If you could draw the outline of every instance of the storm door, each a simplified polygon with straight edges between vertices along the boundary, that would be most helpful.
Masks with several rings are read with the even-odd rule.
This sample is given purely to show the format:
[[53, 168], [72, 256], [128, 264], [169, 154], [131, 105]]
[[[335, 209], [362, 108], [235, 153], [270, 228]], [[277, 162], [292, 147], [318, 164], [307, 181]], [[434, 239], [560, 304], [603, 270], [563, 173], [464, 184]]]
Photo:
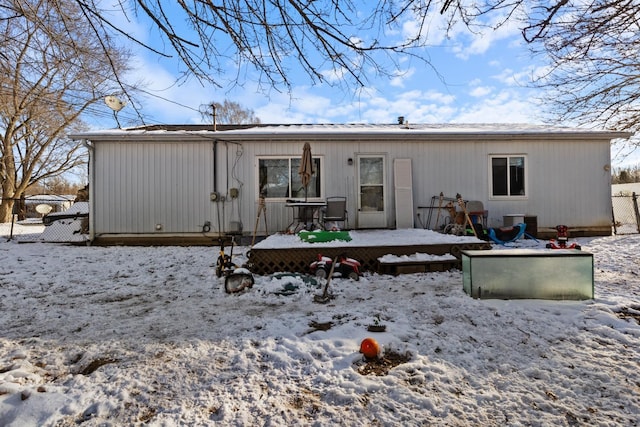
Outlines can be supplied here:
[[385, 207], [386, 205], [386, 160], [384, 155], [360, 155], [357, 157], [358, 177], [357, 183], [358, 187], [358, 209], [357, 228], [386, 228], [387, 224]]

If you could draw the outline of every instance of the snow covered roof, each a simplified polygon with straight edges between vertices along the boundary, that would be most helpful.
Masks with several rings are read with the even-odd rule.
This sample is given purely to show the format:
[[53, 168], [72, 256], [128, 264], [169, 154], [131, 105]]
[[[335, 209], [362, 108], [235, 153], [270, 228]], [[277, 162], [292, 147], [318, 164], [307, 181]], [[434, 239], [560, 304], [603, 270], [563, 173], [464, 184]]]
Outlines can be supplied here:
[[345, 139], [358, 138], [365, 136], [370, 139], [383, 138], [405, 137], [409, 135], [421, 139], [460, 139], [489, 137], [494, 138], [519, 136], [520, 138], [559, 136], [563, 138], [606, 139], [629, 138], [633, 133], [590, 129], [530, 124], [484, 124], [480, 123], [468, 124], [404, 124], [272, 124], [236, 125], [154, 125], [132, 128], [101, 130], [69, 135], [72, 139], [99, 140], [109, 140], [127, 138], [134, 136], [138, 139], [152, 138], [159, 139], [166, 137], [175, 138], [178, 134], [185, 138], [214, 138], [237, 140], [288, 139], [334, 139], [338, 137]]
[[52, 195], [45, 194], [41, 195], [31, 195], [25, 197], [25, 203], [29, 204], [38, 203], [47, 203], [51, 204], [58, 203], [64, 203], [73, 202], [77, 196], [73, 195]]

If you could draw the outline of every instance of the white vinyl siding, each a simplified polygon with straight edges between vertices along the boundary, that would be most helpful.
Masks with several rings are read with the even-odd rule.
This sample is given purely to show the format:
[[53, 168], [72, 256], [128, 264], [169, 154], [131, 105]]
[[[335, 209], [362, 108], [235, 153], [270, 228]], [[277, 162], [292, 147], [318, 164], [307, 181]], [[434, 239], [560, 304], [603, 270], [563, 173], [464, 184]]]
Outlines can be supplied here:
[[146, 233], [169, 232], [199, 232], [205, 221], [211, 219], [210, 212], [211, 208], [210, 195], [213, 179], [212, 145], [199, 143], [194, 144], [180, 143], [101, 143], [96, 146], [95, 153], [96, 159], [93, 180], [95, 199], [96, 228], [101, 233]]
[[[394, 189], [395, 183], [392, 167], [395, 159], [411, 159], [412, 168], [410, 176], [416, 227], [426, 223], [432, 198], [442, 192], [449, 198], [460, 192], [464, 200], [481, 200], [488, 213], [488, 227], [502, 226], [504, 215], [513, 214], [535, 215], [540, 228], [565, 224], [571, 227], [610, 227], [611, 217], [609, 141], [606, 134], [593, 137], [587, 131], [584, 137], [554, 133], [531, 135], [488, 135], [456, 139], [445, 135], [415, 135], [408, 130], [402, 134], [381, 135], [371, 132], [322, 135], [271, 132], [258, 136], [250, 132], [172, 133], [145, 134], [125, 133], [115, 139], [111, 133], [91, 138], [91, 220], [95, 234], [157, 234], [156, 224], [162, 224], [162, 233], [201, 233], [206, 220], [210, 222], [212, 232], [231, 230], [230, 223], [242, 223], [245, 234], [252, 233], [257, 222], [258, 235], [283, 231], [292, 220], [291, 209], [286, 207], [286, 198], [304, 199], [304, 191], [296, 191], [297, 166], [292, 164], [301, 158], [304, 141], [311, 143], [312, 156], [320, 162], [317, 182], [310, 185], [309, 199], [321, 199], [331, 196], [347, 196], [347, 209], [354, 228], [361, 226], [355, 220], [360, 214], [360, 158], [381, 157], [385, 159], [383, 185], [387, 189]], [[491, 157], [499, 158], [524, 157], [524, 195], [494, 197], [492, 193]], [[266, 214], [257, 221], [260, 185], [259, 164], [262, 159], [283, 159], [287, 161], [285, 193], [266, 199]], [[396, 196], [394, 191], [385, 191], [383, 209], [385, 220], [383, 227], [396, 225]], [[210, 199], [213, 192], [221, 197], [214, 202]]]

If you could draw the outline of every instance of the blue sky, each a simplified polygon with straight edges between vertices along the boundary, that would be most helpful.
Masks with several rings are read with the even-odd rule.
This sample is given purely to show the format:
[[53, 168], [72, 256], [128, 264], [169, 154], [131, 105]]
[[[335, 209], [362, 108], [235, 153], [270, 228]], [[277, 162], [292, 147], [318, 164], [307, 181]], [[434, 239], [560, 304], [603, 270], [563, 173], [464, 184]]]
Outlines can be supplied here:
[[[516, 25], [505, 25], [496, 31], [488, 30], [481, 34], [473, 34], [462, 28], [456, 29], [447, 39], [443, 30], [444, 20], [437, 12], [430, 21], [428, 43], [434, 46], [419, 52], [432, 61], [433, 69], [415, 59], [397, 57], [402, 69], [395, 78], [376, 77], [374, 73], [367, 73], [369, 80], [367, 86], [359, 90], [355, 87], [344, 88], [327, 69], [326, 79], [333, 84], [313, 85], [308, 76], [292, 67], [290, 76], [294, 84], [290, 93], [257, 86], [251, 70], [241, 70], [242, 86], [235, 86], [230, 83], [221, 88], [203, 85], [193, 78], [176, 86], [174, 81], [183, 68], [173, 59], [162, 59], [153, 53], [132, 45], [136, 53], [134, 79], [142, 78], [148, 85], [146, 90], [153, 95], [140, 100], [149, 123], [198, 123], [202, 119], [197, 111], [201, 104], [229, 99], [253, 110], [264, 123], [345, 123], [349, 122], [392, 123], [402, 114], [410, 122], [540, 122], [531, 90], [521, 86], [527, 83], [526, 76], [536, 68]], [[145, 41], [162, 48], [162, 44], [146, 22], [125, 22], [133, 34]], [[229, 61], [227, 79], [233, 80], [239, 68]], [[398, 32], [408, 33], [413, 30], [413, 23], [406, 21]], [[119, 114], [127, 116], [126, 110]]]
[[[333, 85], [325, 84], [313, 85], [308, 76], [292, 67], [290, 75], [293, 85], [290, 92], [257, 85], [252, 69], [240, 69], [230, 61], [221, 80], [228, 79], [222, 88], [202, 84], [193, 78], [176, 84], [176, 79], [184, 69], [175, 59], [162, 58], [137, 46], [130, 46], [135, 52], [132, 79], [145, 81], [148, 95], [138, 99], [147, 124], [203, 123], [198, 111], [201, 105], [228, 99], [253, 110], [263, 123], [394, 123], [398, 116], [404, 116], [409, 123], [543, 123], [542, 109], [537, 99], [540, 93], [529, 85], [531, 77], [544, 70], [544, 63], [530, 54], [515, 21], [494, 30], [472, 33], [461, 27], [445, 36], [442, 18], [437, 12], [430, 21], [428, 40], [431, 47], [422, 52], [431, 62], [432, 68], [414, 59], [397, 58], [402, 68], [394, 78], [378, 77], [373, 73], [368, 74], [369, 80], [364, 88], [346, 87], [335, 80]], [[147, 23], [131, 21], [123, 21], [130, 33], [151, 44], [162, 45]], [[94, 124], [101, 128], [116, 127], [114, 118], [105, 113]], [[613, 148], [614, 165], [630, 162], [618, 154], [620, 148]], [[119, 113], [120, 122], [133, 118], [133, 110], [126, 108]], [[413, 23], [405, 22], [400, 32], [411, 32]], [[326, 80], [331, 81], [335, 76], [327, 69]], [[241, 76], [240, 85], [232, 83], [237, 74]]]

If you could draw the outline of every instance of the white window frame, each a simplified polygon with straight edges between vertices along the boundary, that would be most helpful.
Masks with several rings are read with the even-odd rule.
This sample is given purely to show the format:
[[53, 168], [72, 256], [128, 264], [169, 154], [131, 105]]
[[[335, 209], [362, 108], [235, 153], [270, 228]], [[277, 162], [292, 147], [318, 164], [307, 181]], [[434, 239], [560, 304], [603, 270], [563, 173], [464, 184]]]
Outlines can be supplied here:
[[[256, 155], [255, 170], [255, 185], [256, 197], [259, 198], [260, 186], [260, 163], [264, 160], [287, 160], [289, 164], [289, 181], [288, 185], [289, 191], [288, 195], [281, 197], [270, 197], [267, 191], [265, 201], [270, 202], [281, 202], [291, 199], [300, 200], [304, 200], [304, 194], [302, 191], [301, 195], [291, 193], [291, 175], [292, 171], [291, 160], [301, 160], [301, 155]], [[319, 161], [319, 166], [318, 170], [314, 175], [315, 179], [319, 179], [320, 193], [318, 196], [313, 197], [309, 196], [306, 200], [313, 201], [324, 200], [324, 156], [317, 156], [312, 154], [313, 161]], [[297, 175], [297, 166], [293, 171], [293, 175]]]
[[[517, 154], [490, 154], [488, 160], [489, 195], [490, 200], [524, 200], [528, 199], [529, 191], [529, 172], [528, 174], [529, 167], [528, 156], [525, 154], [519, 153]], [[493, 192], [493, 159], [506, 158], [508, 166], [510, 162], [510, 159], [517, 158], [523, 158], [524, 162], [524, 194], [511, 195], [511, 182], [508, 175], [507, 178], [507, 195], [495, 195]]]

